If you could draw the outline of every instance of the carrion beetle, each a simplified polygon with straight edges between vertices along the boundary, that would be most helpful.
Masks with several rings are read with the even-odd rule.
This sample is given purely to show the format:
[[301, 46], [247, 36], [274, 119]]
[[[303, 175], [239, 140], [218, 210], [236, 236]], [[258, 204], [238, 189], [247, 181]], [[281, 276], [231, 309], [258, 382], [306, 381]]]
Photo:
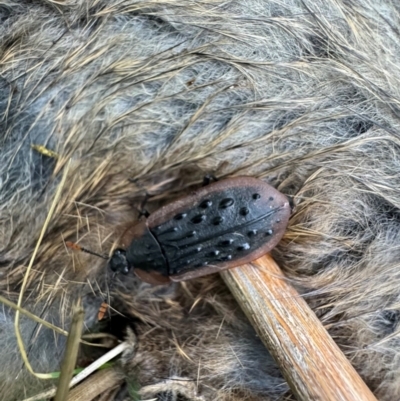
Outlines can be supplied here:
[[273, 249], [283, 236], [291, 213], [291, 206], [288, 198], [270, 185], [259, 179], [243, 176], [218, 181], [194, 191], [190, 194], [159, 209], [147, 218], [128, 228], [122, 236], [119, 248], [114, 251], [109, 261], [109, 266], [113, 272], [126, 274], [133, 270], [143, 281], [153, 284], [160, 284], [191, 279], [238, 266], [256, 259]]
[[[148, 218], [128, 227], [121, 237], [119, 247], [112, 253], [111, 258], [95, 253], [71, 242], [65, 242], [68, 247], [95, 255], [107, 260], [114, 277], [119, 273], [127, 274], [132, 270], [144, 281], [154, 285], [165, 284], [171, 281], [183, 281], [210, 274], [245, 264], [264, 255], [276, 246], [284, 234], [292, 209], [290, 200], [272, 186], [259, 179], [245, 176], [221, 180], [192, 192], [192, 193], [159, 209], [151, 215], [144, 213]], [[103, 319], [108, 307], [105, 300], [98, 311], [98, 321]]]

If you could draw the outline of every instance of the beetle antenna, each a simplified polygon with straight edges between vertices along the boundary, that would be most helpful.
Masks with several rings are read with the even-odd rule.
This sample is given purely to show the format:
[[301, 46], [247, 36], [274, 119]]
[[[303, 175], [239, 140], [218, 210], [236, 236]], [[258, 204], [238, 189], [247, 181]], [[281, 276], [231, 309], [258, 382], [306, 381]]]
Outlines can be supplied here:
[[110, 258], [87, 249], [82, 247], [75, 243], [68, 241], [65, 242], [65, 243], [68, 248], [78, 251], [84, 252], [107, 260]]
[[[65, 242], [65, 243], [67, 247], [74, 250], [83, 252], [99, 257], [103, 259], [109, 260], [109, 257], [102, 255], [87, 249], [75, 243], [68, 241]], [[109, 307], [109, 305], [107, 301], [107, 297], [104, 297], [103, 301], [98, 311], [98, 321], [104, 320], [103, 319]], [[108, 290], [109, 293], [114, 284], [115, 278], [118, 272], [114, 272], [112, 276], [111, 277], [110, 284]]]

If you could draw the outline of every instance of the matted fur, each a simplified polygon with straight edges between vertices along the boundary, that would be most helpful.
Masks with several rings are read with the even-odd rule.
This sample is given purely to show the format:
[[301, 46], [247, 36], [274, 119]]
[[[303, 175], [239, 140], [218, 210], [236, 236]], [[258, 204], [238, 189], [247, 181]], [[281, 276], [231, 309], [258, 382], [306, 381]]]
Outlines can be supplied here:
[[[137, 209], [147, 190], [153, 196], [147, 207], [151, 211], [199, 184], [204, 171], [222, 177], [247, 174], [265, 179], [285, 194], [294, 195], [297, 207], [284, 238], [273, 255], [307, 300], [340, 347], [379, 399], [391, 401], [400, 398], [399, 362], [400, 214], [400, 81], [400, 7], [392, 0], [270, 0], [224, 1], [220, 0], [110, 1], [103, 0], [49, 1], [0, 0], [0, 292], [16, 302], [20, 283], [46, 217], [66, 161], [72, 159], [68, 180], [35, 262], [23, 306], [51, 322], [68, 329], [72, 302], [83, 295], [86, 309], [86, 327], [95, 331], [96, 313], [108, 283], [104, 260], [67, 251], [63, 240], [75, 241], [97, 252], [109, 253], [120, 227], [137, 219]], [[114, 307], [135, 318], [131, 323], [138, 335], [138, 352], [123, 366], [128, 377], [147, 388], [146, 397], [185, 397], [190, 400], [275, 400], [292, 396], [276, 367], [217, 275], [181, 285], [153, 288], [132, 277], [114, 286]], [[34, 394], [43, 386], [24, 371], [15, 340], [12, 312], [3, 307], [0, 316], [0, 399], [10, 401]], [[43, 372], [58, 370], [65, 339], [22, 317], [21, 327], [35, 370]], [[32, 144], [44, 145], [62, 155], [57, 161], [31, 150]]]

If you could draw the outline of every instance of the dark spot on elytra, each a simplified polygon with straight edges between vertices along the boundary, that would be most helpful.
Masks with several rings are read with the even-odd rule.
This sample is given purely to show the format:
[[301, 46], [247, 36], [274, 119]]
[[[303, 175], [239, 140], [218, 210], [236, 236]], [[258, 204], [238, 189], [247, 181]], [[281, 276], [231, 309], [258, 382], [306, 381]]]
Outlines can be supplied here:
[[186, 237], [190, 237], [188, 238], [193, 237], [196, 235], [196, 231], [191, 231], [190, 233], [189, 231], [186, 235]]
[[221, 256], [220, 260], [223, 261], [231, 260], [232, 259], [232, 255], [227, 255], [222, 257]]
[[220, 252], [219, 250], [215, 250], [211, 252], [210, 251], [209, 256], [213, 257], [211, 256], [217, 256], [221, 253]]
[[251, 230], [247, 233], [249, 237], [251, 237], [257, 235], [258, 231], [256, 229], [252, 229], [254, 230]]
[[230, 246], [234, 241], [233, 239], [228, 239], [226, 240], [220, 241], [218, 245], [224, 247]]
[[212, 201], [207, 199], [207, 200], [202, 201], [199, 206], [201, 208], [205, 209], [211, 206], [212, 205]]
[[224, 209], [229, 207], [233, 205], [234, 203], [234, 199], [230, 198], [226, 198], [222, 200], [219, 205], [220, 208], [224, 208]]
[[187, 213], [180, 213], [174, 216], [175, 221], [176, 220], [181, 220], [187, 216]]
[[266, 231], [266, 235], [269, 236], [273, 234], [273, 230], [271, 229], [270, 229]]
[[256, 193], [252, 195], [252, 197], [255, 201], [256, 200], [261, 198], [261, 195], [257, 193]]
[[160, 235], [168, 234], [173, 233], [178, 231], [178, 227], [172, 227], [168, 229], [159, 234]]
[[249, 209], [246, 207], [242, 207], [239, 212], [242, 216], [247, 216], [245, 215], [249, 214]]
[[272, 197], [273, 196], [269, 197], [269, 201], [273, 201], [275, 199]]
[[239, 251], [248, 250], [250, 249], [250, 245], [247, 243], [245, 243], [237, 247], [238, 252]]
[[201, 214], [194, 216], [191, 220], [192, 223], [194, 224], [198, 224], [205, 220], [206, 218], [206, 216]]
[[218, 216], [216, 217], [212, 220], [212, 224], [214, 225], [218, 225], [222, 223], [224, 219], [222, 218], [224, 217]]

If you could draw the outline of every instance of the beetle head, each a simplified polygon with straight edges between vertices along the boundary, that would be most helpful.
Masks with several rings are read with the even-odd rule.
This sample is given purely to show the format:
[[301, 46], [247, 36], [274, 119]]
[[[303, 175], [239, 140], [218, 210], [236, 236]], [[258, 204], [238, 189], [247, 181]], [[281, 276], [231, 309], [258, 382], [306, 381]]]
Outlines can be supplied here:
[[128, 274], [132, 267], [130, 263], [128, 261], [126, 257], [126, 251], [121, 249], [116, 249], [113, 253], [110, 259], [109, 264], [111, 270], [116, 273]]

